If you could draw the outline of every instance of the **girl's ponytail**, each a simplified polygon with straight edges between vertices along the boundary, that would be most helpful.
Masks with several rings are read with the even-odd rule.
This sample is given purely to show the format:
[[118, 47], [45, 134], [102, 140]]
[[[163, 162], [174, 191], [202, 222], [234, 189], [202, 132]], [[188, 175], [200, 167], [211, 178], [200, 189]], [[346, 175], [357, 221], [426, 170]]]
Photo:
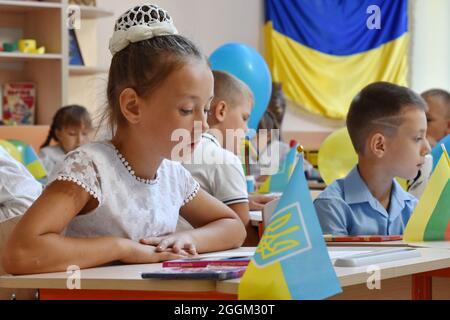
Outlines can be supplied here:
[[54, 124], [53, 122], [52, 124], [49, 131], [48, 135], [45, 141], [40, 147], [41, 149], [46, 147], [49, 146], [49, 145], [52, 140], [52, 139], [56, 139], [55, 135], [55, 131]]

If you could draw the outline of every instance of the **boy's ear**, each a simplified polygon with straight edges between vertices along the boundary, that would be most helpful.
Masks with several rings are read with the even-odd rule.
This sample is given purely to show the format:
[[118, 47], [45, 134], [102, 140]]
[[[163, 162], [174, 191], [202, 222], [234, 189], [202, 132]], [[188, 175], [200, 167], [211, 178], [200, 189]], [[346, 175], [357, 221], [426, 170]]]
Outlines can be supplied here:
[[140, 114], [140, 109], [138, 101], [139, 101], [139, 97], [135, 90], [131, 88], [125, 88], [121, 93], [119, 97], [119, 101], [121, 112], [128, 122], [135, 124], [139, 122], [141, 113]]
[[376, 156], [377, 158], [381, 158], [384, 156], [386, 149], [386, 139], [384, 135], [380, 133], [376, 133], [370, 138], [368, 147], [369, 147], [370, 152]]
[[217, 103], [214, 109], [214, 115], [216, 119], [219, 123], [221, 123], [225, 120], [228, 110], [228, 106], [226, 102], [222, 100]]

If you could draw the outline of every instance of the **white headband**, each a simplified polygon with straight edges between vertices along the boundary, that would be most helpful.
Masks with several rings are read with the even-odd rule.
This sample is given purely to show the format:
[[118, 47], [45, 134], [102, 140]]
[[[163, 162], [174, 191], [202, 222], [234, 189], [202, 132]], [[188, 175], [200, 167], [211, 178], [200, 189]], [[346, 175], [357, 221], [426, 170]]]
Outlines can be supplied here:
[[129, 44], [149, 39], [157, 36], [161, 36], [179, 34], [173, 23], [172, 19], [165, 10], [154, 5], [144, 5], [135, 7], [127, 11], [117, 20], [114, 33], [109, 42], [109, 49], [112, 55], [113, 55], [127, 47]]

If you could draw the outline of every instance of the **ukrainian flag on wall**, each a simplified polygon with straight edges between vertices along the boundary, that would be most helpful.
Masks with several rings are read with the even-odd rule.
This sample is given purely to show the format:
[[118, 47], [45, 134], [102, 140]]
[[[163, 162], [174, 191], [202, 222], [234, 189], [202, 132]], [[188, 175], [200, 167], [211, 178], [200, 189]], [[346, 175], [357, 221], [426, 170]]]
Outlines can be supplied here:
[[266, 0], [266, 19], [265, 32], [266, 56], [274, 81], [282, 82], [285, 93], [293, 101], [303, 106], [309, 111], [333, 118], [345, 119], [351, 99], [366, 85], [375, 81], [387, 81], [402, 85], [407, 85], [408, 55], [408, 12], [407, 0]]

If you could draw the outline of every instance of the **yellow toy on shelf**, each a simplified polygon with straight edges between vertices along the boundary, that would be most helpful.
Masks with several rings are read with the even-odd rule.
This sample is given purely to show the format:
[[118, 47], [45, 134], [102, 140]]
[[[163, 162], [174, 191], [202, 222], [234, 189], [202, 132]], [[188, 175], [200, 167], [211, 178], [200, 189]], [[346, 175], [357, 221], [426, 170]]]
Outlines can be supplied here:
[[20, 52], [25, 53], [41, 54], [45, 54], [45, 50], [46, 51], [44, 46], [38, 48], [36, 40], [32, 39], [22, 39], [18, 41], [18, 48]]

